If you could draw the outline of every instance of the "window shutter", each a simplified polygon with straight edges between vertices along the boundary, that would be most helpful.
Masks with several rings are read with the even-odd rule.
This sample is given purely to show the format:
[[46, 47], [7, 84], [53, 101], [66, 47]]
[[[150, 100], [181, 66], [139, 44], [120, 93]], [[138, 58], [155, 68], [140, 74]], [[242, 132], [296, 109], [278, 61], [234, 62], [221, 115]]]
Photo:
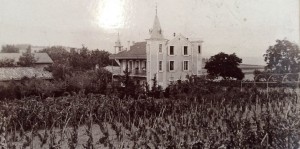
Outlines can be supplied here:
[[187, 61], [187, 70], [191, 70], [189, 68], [189, 61]]
[[166, 63], [166, 67], [167, 69], [165, 70], [170, 71], [170, 65], [169, 67], [170, 64], [169, 63], [171, 62], [167, 61]]

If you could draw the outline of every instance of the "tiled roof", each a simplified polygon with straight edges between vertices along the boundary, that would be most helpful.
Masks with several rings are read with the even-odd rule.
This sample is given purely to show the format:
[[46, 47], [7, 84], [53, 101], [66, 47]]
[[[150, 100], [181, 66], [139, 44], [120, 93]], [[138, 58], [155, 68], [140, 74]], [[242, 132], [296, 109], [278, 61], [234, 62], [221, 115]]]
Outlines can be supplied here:
[[109, 58], [112, 59], [146, 59], [146, 42], [138, 42], [136, 43], [132, 46], [130, 46], [130, 50], [126, 51], [118, 52], [120, 53], [110, 55]]
[[[47, 53], [32, 53], [37, 61], [36, 63], [39, 64], [50, 64], [54, 62], [52, 60]], [[16, 63], [17, 62], [18, 62], [20, 57], [22, 56], [22, 53], [0, 53], [0, 60], [7, 59], [14, 59]]]
[[51, 72], [46, 71], [42, 69], [39, 69], [31, 67], [4, 67], [0, 68], [0, 81], [18, 80], [22, 79], [24, 77], [32, 78], [33, 77], [44, 79], [52, 79], [53, 77]]

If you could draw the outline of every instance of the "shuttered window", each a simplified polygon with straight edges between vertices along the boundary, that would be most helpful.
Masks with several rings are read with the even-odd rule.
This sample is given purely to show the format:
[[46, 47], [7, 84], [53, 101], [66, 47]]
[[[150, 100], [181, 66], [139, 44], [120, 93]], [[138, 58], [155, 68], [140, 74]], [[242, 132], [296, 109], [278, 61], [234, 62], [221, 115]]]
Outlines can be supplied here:
[[169, 55], [174, 55], [174, 46], [170, 46], [169, 53]]
[[159, 53], [162, 53], [162, 44], [159, 44]]
[[189, 61], [183, 61], [183, 70], [186, 70], [184, 71], [189, 70]]
[[162, 71], [162, 61], [159, 61], [159, 65], [158, 68], [159, 66], [159, 71]]
[[174, 65], [175, 65], [174, 61], [170, 61], [169, 64], [169, 69], [170, 71], [174, 71]]
[[184, 46], [183, 49], [183, 55], [188, 55], [188, 46]]

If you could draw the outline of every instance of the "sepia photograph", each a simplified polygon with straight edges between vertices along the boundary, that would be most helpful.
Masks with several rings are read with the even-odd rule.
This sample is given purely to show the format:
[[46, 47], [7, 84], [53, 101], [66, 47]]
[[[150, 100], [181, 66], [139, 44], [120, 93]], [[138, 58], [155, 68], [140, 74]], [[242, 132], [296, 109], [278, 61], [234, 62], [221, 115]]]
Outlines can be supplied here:
[[300, 149], [300, 1], [296, 0], [0, 0], [0, 149]]

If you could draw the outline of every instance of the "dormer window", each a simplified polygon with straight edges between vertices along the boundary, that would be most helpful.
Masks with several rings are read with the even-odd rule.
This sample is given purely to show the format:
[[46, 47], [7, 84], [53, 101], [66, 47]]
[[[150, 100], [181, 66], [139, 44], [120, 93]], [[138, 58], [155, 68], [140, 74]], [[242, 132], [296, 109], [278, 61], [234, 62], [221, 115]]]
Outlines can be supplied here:
[[170, 46], [169, 55], [174, 55], [174, 46]]

